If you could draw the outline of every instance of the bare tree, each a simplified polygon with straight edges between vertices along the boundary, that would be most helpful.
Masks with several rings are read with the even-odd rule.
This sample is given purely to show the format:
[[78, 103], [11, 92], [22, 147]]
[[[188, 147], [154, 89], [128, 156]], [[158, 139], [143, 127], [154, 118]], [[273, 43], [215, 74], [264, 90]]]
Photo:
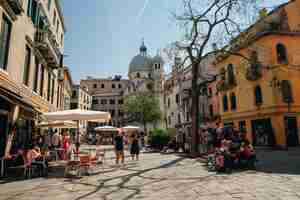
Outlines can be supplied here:
[[[192, 75], [192, 91], [191, 95], [192, 99], [192, 107], [191, 111], [192, 125], [192, 153], [197, 153], [199, 137], [198, 133], [199, 123], [199, 109], [198, 82], [199, 78], [207, 81], [208, 78], [201, 69], [201, 62], [205, 59], [206, 55], [222, 51], [230, 53], [230, 49], [226, 49], [226, 44], [239, 34], [246, 28], [253, 17], [253, 11], [257, 11], [258, 0], [182, 0], [183, 6], [183, 13], [179, 14], [173, 14], [180, 27], [186, 31], [184, 37], [181, 41], [170, 44], [166, 51], [169, 58], [180, 55], [184, 56], [183, 65], [187, 63], [191, 65]], [[247, 60], [249, 60], [246, 56], [240, 55]], [[216, 46], [223, 47], [220, 49]]]

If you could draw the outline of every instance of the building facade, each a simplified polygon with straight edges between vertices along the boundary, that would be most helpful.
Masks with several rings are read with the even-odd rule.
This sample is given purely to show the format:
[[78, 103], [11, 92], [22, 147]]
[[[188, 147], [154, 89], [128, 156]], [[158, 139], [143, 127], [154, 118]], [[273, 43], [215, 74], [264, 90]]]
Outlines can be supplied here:
[[124, 117], [124, 113], [122, 111], [122, 107], [124, 99], [124, 94], [129, 84], [129, 80], [124, 79], [120, 76], [116, 76], [113, 78], [101, 79], [97, 79], [90, 77], [84, 80], [81, 80], [81, 86], [88, 89], [89, 93], [92, 97], [92, 109], [94, 110], [101, 111], [110, 112], [112, 118], [110, 124], [110, 125], [118, 127], [125, 125]]
[[220, 75], [219, 79], [217, 82], [218, 96], [220, 104], [220, 114], [225, 126], [234, 126], [246, 133], [248, 138], [257, 146], [277, 146], [283, 148], [299, 145], [300, 101], [299, 89], [300, 85], [299, 57], [300, 25], [300, 0], [294, 0], [280, 6], [262, 18], [242, 34], [235, 39], [235, 42], [231, 44], [231, 49], [249, 58], [246, 62], [242, 57], [230, 55], [219, 55], [215, 63]]
[[17, 137], [14, 145], [22, 147], [30, 142], [32, 133], [41, 113], [45, 112], [58, 110], [62, 108], [59, 102], [64, 97], [57, 92], [60, 90], [61, 84], [57, 77], [57, 70], [61, 66], [64, 43], [64, 35], [66, 31], [62, 11], [58, 0], [54, 1], [16, 0], [10, 1], [0, 1], [0, 25], [1, 36], [0, 43], [0, 104], [0, 127], [1, 131], [0, 142], [0, 158], [3, 154], [7, 137], [11, 129], [13, 124], [17, 125]]
[[64, 80], [63, 85], [64, 83], [64, 110], [70, 110], [71, 108], [71, 100], [73, 92], [73, 82], [70, 71], [68, 67], [64, 67], [64, 71], [63, 76]]
[[[86, 88], [84, 88], [79, 85], [73, 85], [72, 89], [72, 93], [70, 105], [70, 109], [90, 110], [92, 109], [92, 98], [90, 94], [89, 96], [88, 89]], [[84, 121], [80, 121], [80, 126], [81, 134], [84, 135], [88, 132], [88, 122]]]

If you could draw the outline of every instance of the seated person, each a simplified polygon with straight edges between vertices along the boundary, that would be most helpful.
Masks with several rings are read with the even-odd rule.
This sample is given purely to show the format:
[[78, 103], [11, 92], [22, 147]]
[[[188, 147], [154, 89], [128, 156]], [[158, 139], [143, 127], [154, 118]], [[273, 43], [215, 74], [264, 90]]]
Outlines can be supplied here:
[[248, 140], [245, 140], [242, 144], [240, 150], [240, 156], [241, 162], [243, 166], [243, 167], [250, 168], [254, 168], [255, 166], [256, 156], [253, 147]]
[[[39, 147], [37, 146], [35, 146], [35, 147], [29, 150], [28, 151], [26, 155], [27, 163], [27, 164], [31, 165], [32, 164], [38, 166], [41, 170], [43, 172], [48, 168], [48, 164], [47, 160], [43, 158]], [[45, 162], [44, 164], [41, 162]], [[36, 162], [33, 161], [38, 161]]]

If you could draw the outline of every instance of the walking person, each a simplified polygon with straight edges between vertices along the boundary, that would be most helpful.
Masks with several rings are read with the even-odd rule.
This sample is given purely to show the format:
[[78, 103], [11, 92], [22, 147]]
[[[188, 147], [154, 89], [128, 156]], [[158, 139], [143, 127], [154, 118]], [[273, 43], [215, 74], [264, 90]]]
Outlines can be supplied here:
[[132, 159], [133, 161], [134, 159], [135, 157], [137, 161], [139, 160], [140, 146], [138, 138], [134, 135], [132, 135], [133, 138], [131, 147], [130, 151]]
[[116, 157], [116, 163], [118, 166], [120, 159], [123, 166], [124, 164], [124, 141], [122, 132], [119, 132], [117, 136], [114, 139], [114, 145]]

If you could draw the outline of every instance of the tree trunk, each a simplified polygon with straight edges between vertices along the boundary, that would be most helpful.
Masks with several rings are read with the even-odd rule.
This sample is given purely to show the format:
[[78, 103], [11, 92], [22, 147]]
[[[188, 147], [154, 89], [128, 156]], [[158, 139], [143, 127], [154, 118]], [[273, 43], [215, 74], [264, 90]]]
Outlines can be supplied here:
[[196, 154], [198, 153], [198, 148], [199, 138], [198, 131], [199, 125], [198, 121], [199, 111], [199, 104], [198, 87], [197, 83], [198, 79], [198, 63], [193, 63], [192, 68], [192, 103], [191, 107], [192, 111], [191, 115], [192, 121], [192, 151], [191, 153], [195, 155]]

